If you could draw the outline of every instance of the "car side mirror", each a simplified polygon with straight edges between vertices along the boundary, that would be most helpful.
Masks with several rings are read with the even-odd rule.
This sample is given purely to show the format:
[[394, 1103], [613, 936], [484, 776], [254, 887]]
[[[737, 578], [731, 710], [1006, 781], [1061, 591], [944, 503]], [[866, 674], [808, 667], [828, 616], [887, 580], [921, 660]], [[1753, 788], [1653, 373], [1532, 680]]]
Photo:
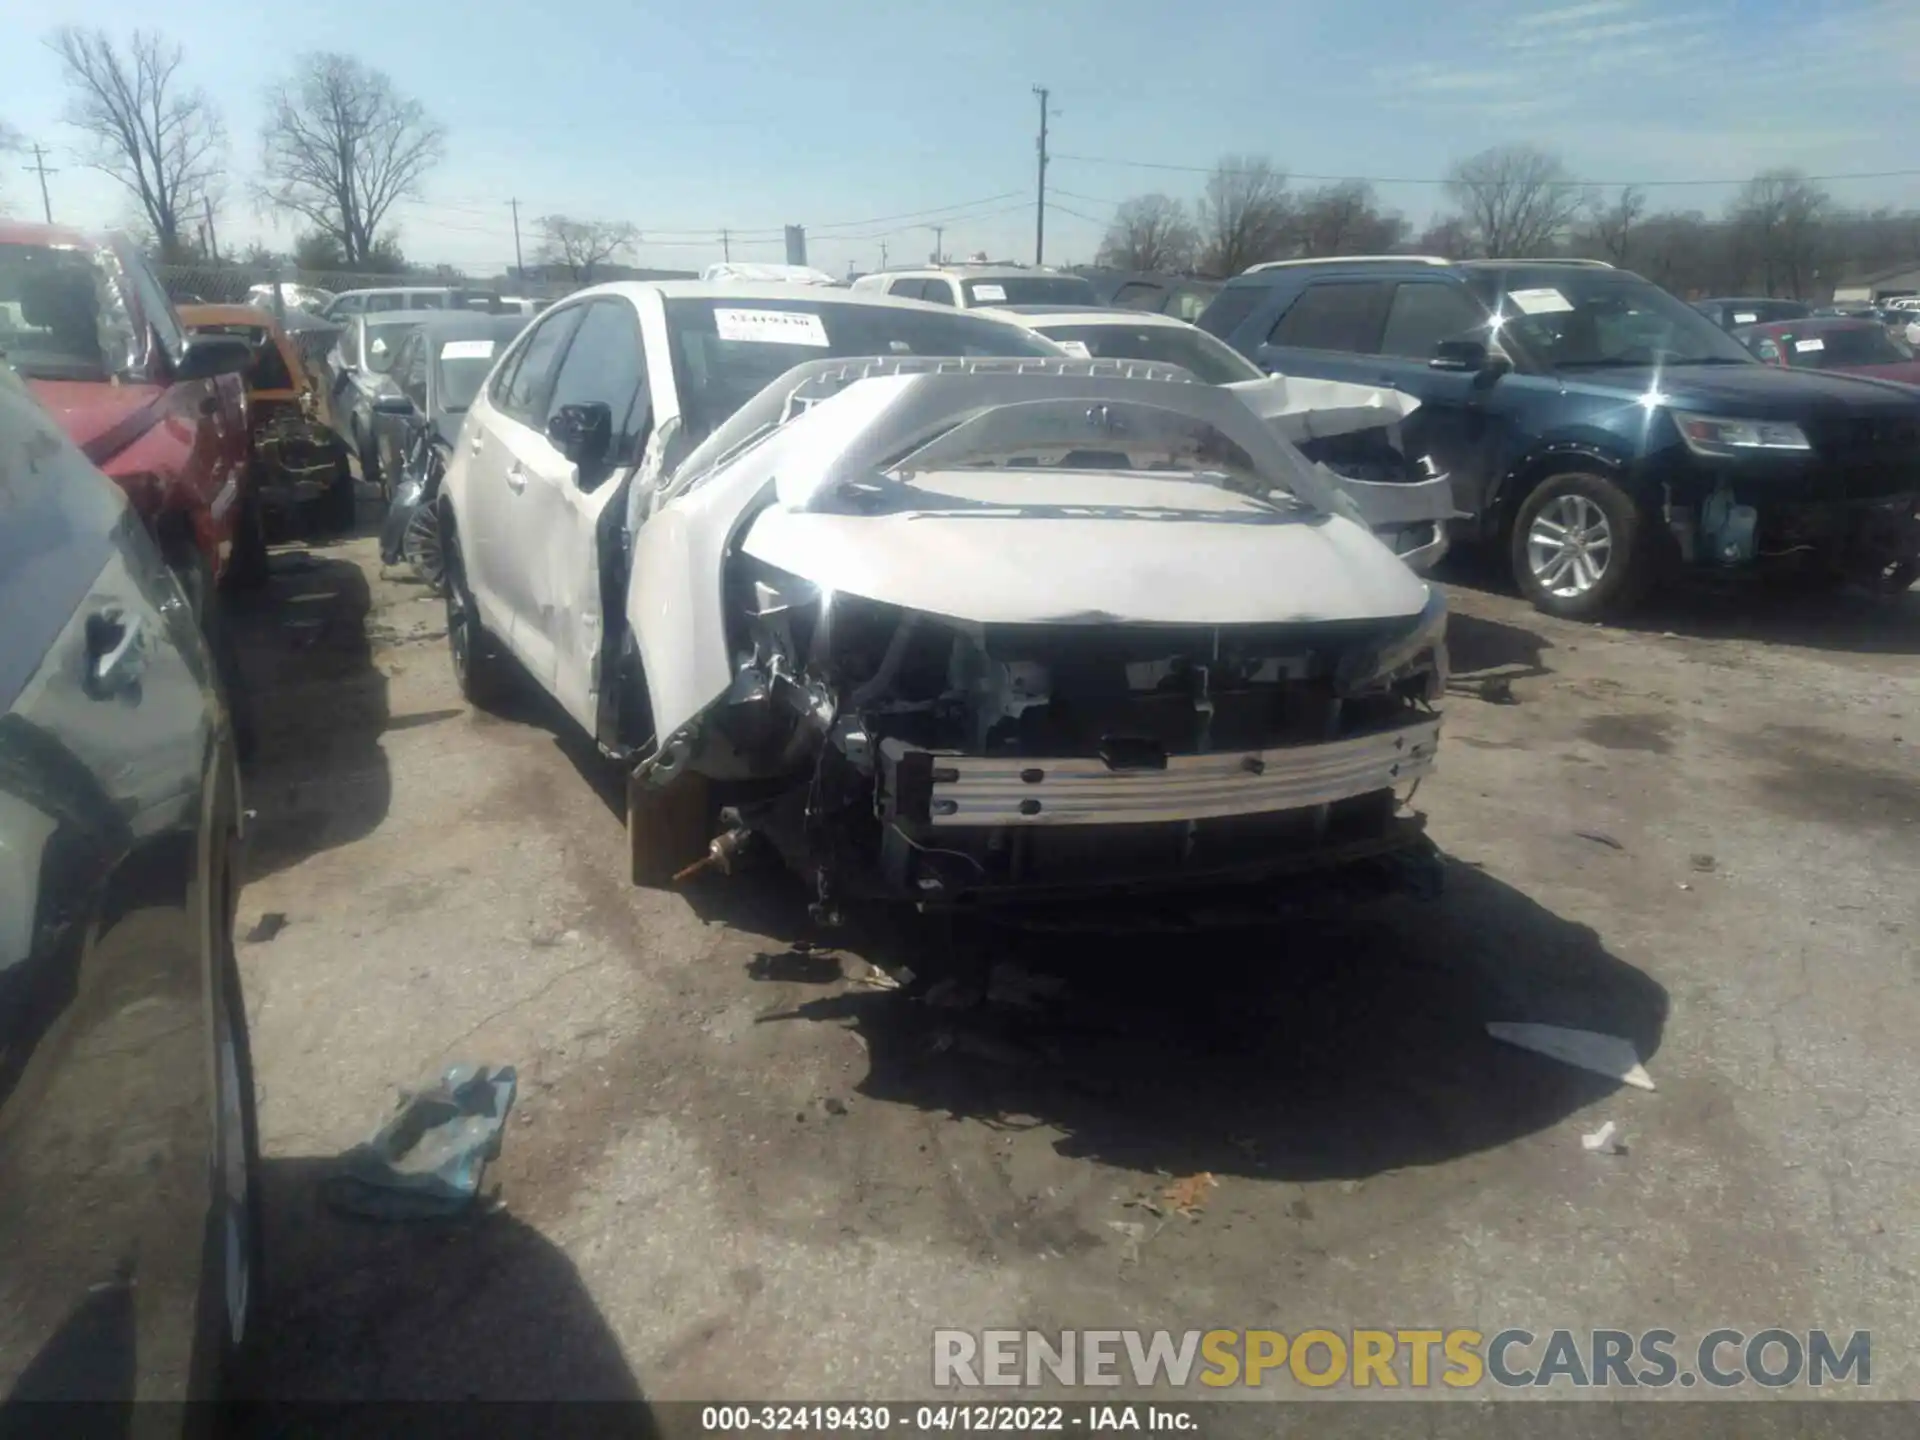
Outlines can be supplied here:
[[384, 393], [375, 398], [373, 408], [376, 413], [392, 416], [405, 417], [412, 415], [415, 408], [411, 400], [403, 393]]
[[549, 439], [567, 460], [583, 468], [594, 465], [604, 459], [610, 447], [612, 435], [612, 413], [609, 404], [597, 401], [563, 406], [550, 418], [547, 428]]
[[181, 360], [174, 368], [175, 379], [183, 382], [210, 379], [222, 375], [243, 373], [250, 368], [253, 358], [252, 350], [246, 341], [231, 336], [199, 335], [188, 338]]
[[1489, 347], [1483, 341], [1463, 339], [1441, 341], [1437, 344], [1428, 363], [1431, 369], [1455, 372], [1476, 372], [1487, 367], [1490, 357]]

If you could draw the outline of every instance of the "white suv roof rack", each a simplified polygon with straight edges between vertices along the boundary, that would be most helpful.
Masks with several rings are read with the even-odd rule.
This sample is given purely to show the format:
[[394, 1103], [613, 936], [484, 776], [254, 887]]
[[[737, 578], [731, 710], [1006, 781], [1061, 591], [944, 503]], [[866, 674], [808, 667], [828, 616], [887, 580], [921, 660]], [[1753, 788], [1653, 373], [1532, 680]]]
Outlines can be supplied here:
[[1483, 266], [1506, 265], [1512, 266], [1535, 265], [1615, 269], [1614, 265], [1603, 260], [1568, 257], [1495, 257], [1466, 263]]
[[1443, 257], [1420, 255], [1356, 255], [1352, 256], [1326, 256], [1262, 262], [1249, 267], [1241, 273], [1249, 274], [1282, 268], [1324, 265], [1337, 265], [1375, 263], [1421, 264], [1436, 266], [1446, 266], [1456, 263]]

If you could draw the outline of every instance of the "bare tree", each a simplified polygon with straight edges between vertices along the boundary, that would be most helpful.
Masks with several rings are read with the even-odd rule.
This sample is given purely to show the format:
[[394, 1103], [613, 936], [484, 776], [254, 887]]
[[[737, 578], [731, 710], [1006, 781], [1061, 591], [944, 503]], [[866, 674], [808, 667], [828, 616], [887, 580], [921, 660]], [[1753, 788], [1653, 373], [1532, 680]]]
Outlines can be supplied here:
[[1601, 252], [1596, 258], [1603, 258], [1617, 266], [1626, 266], [1641, 221], [1648, 211], [1645, 190], [1631, 185], [1622, 188], [1610, 204], [1595, 197], [1590, 203], [1589, 239], [1593, 248]]
[[1453, 165], [1444, 187], [1461, 210], [1476, 247], [1485, 256], [1519, 258], [1546, 254], [1587, 204], [1587, 196], [1558, 157], [1525, 145], [1495, 147]]
[[1283, 256], [1287, 249], [1292, 215], [1285, 174], [1264, 157], [1223, 156], [1207, 179], [1197, 207], [1199, 242], [1197, 265], [1206, 274], [1221, 277], [1235, 276], [1251, 265]]
[[639, 240], [639, 231], [630, 223], [582, 220], [556, 214], [540, 217], [535, 223], [542, 240], [535, 256], [541, 264], [565, 267], [574, 281], [589, 283], [596, 268], [629, 251]]
[[1182, 202], [1158, 193], [1133, 197], [1118, 206], [1096, 256], [1097, 264], [1125, 270], [1152, 271], [1184, 271], [1192, 265], [1199, 238]]
[[154, 32], [135, 31], [123, 49], [104, 32], [69, 26], [57, 30], [46, 43], [59, 58], [70, 94], [64, 119], [91, 140], [86, 163], [117, 181], [133, 195], [163, 257], [179, 257], [191, 247], [195, 227], [218, 190], [225, 150], [225, 132], [206, 92], [186, 85], [180, 75], [183, 51]]
[[1769, 296], [1782, 289], [1797, 298], [1809, 290], [1823, 241], [1822, 227], [1829, 197], [1797, 171], [1778, 170], [1762, 173], [1742, 188], [1730, 208], [1733, 248], [1748, 274], [1757, 274]]
[[1737, 288], [1737, 281], [1728, 275], [1726, 227], [1696, 211], [1651, 213], [1639, 225], [1634, 236], [1636, 267], [1645, 277], [1682, 298], [1696, 298]]
[[1293, 228], [1296, 250], [1302, 257], [1377, 254], [1388, 253], [1405, 238], [1407, 227], [1404, 217], [1379, 210], [1372, 188], [1364, 182], [1343, 182], [1306, 192], [1295, 207]]
[[1468, 258], [1473, 248], [1473, 240], [1465, 221], [1460, 216], [1441, 216], [1435, 218], [1412, 243], [1414, 251], [1419, 254], [1455, 260]]
[[381, 241], [381, 227], [395, 202], [418, 196], [422, 179], [444, 154], [444, 130], [428, 117], [418, 102], [399, 95], [386, 75], [345, 54], [316, 53], [301, 58], [294, 77], [269, 93], [269, 116], [263, 134], [261, 199], [295, 212], [338, 243], [345, 267], [357, 270], [373, 259]]

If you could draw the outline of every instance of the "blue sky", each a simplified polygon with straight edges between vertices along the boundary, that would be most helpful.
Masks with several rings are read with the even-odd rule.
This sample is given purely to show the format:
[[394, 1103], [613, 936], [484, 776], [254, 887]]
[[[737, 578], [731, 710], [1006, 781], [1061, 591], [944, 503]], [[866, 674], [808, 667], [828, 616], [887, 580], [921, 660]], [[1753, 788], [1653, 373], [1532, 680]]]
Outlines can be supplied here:
[[[448, 157], [417, 202], [394, 212], [407, 254], [486, 270], [513, 258], [508, 198], [518, 196], [531, 259], [531, 218], [547, 212], [626, 220], [641, 228], [640, 263], [692, 268], [718, 258], [721, 226], [740, 234], [734, 258], [780, 259], [782, 223], [807, 224], [813, 263], [831, 269], [925, 256], [934, 237], [918, 220], [944, 221], [946, 250], [1032, 257], [1036, 83], [1053, 89], [1047, 260], [1090, 260], [1114, 202], [1152, 189], [1190, 198], [1203, 175], [1111, 161], [1204, 168], [1225, 152], [1264, 154], [1296, 175], [1389, 177], [1379, 194], [1420, 222], [1442, 198], [1432, 180], [1457, 156], [1518, 139], [1558, 150], [1580, 175], [1607, 182], [1738, 178], [1777, 164], [1824, 174], [1920, 169], [1920, 0], [1193, 0], [1179, 7], [1136, 0], [889, 0], [715, 0], [703, 5], [633, 7], [595, 0], [536, 7], [485, 3], [145, 4], [71, 0], [55, 10], [0, 0], [0, 119], [52, 151], [55, 218], [101, 226], [129, 214], [120, 192], [78, 161], [54, 57], [34, 40], [60, 18], [123, 33], [148, 24], [184, 45], [190, 76], [213, 93], [231, 135], [231, 181], [220, 224], [223, 246], [258, 236], [284, 247], [292, 234], [253, 212], [244, 187], [257, 162], [262, 89], [306, 49], [345, 49], [382, 68], [448, 128]], [[1920, 175], [1828, 186], [1848, 203], [1920, 205]], [[9, 156], [0, 175], [0, 209], [38, 213], [36, 182]], [[1658, 187], [1655, 204], [1717, 210], [1732, 185]]]

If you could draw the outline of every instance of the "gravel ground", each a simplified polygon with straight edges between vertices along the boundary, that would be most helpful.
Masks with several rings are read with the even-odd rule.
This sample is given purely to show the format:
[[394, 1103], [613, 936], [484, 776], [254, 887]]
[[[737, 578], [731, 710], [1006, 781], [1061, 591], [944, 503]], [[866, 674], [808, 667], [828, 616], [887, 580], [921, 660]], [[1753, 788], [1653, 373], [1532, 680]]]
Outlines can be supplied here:
[[[1554, 623], [1502, 595], [1453, 585], [1455, 671], [1439, 768], [1418, 796], [1449, 862], [1443, 899], [1399, 901], [1307, 927], [1178, 935], [1004, 937], [995, 953], [1050, 994], [943, 1010], [871, 982], [875, 967], [921, 964], [938, 937], [908, 925], [881, 941], [809, 929], [800, 892], [776, 873], [737, 874], [668, 894], [628, 887], [618, 778], [537, 704], [506, 720], [468, 713], [452, 685], [439, 602], [379, 568], [371, 538], [276, 553], [270, 593], [236, 620], [262, 739], [249, 794], [257, 812], [241, 950], [260, 1083], [272, 1270], [264, 1330], [267, 1389], [285, 1397], [905, 1398], [930, 1395], [933, 1327], [1608, 1327], [1872, 1329], [1875, 1395], [1913, 1398], [1920, 1136], [1915, 883], [1920, 847], [1920, 602], [1665, 601], [1633, 630]], [[522, 1084], [485, 1213], [455, 1224], [387, 1226], [336, 1219], [318, 1201], [317, 1178], [412, 1085], [459, 1059], [518, 1065]], [[1658, 1084], [1650, 1094], [1493, 1042], [1488, 1020], [1559, 1022], [1631, 1037]], [[1195, 1219], [1169, 1213], [1163, 1190], [1200, 1171], [1215, 1178]], [[1626, 1153], [1588, 1154], [1579, 1137], [1611, 1119]]]

